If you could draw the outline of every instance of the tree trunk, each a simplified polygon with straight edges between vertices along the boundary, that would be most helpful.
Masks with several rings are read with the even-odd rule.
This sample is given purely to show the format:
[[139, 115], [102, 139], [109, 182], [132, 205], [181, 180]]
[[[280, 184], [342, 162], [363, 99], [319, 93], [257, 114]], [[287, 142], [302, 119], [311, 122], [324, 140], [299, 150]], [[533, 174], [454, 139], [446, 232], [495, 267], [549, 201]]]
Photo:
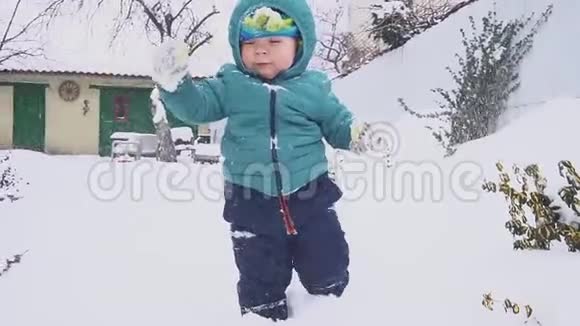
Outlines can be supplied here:
[[157, 153], [157, 157], [159, 161], [166, 162], [177, 162], [177, 155], [174, 142], [173, 141], [169, 124], [166, 118], [165, 111], [164, 107], [159, 107], [158, 108], [154, 101], [151, 105], [151, 109], [153, 116], [153, 120], [155, 128], [159, 141], [159, 145]]

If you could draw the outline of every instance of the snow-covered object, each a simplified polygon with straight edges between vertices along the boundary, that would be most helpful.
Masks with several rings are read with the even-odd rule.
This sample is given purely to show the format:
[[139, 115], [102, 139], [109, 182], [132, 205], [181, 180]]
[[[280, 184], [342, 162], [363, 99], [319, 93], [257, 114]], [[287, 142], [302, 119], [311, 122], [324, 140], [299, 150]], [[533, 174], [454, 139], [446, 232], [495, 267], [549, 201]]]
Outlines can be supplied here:
[[179, 127], [171, 128], [171, 132], [172, 136], [174, 142], [180, 139], [180, 140], [185, 141], [192, 141], [194, 136], [192, 129], [189, 127], [183, 126], [185, 127]]
[[280, 14], [269, 7], [260, 7], [254, 12], [253, 16], [247, 16], [244, 20], [244, 26], [250, 27], [256, 29], [264, 29], [268, 31], [277, 31], [283, 28], [289, 26], [285, 24], [287, 24]]
[[238, 239], [243, 238], [249, 239], [250, 238], [256, 237], [257, 236], [253, 233], [246, 231], [240, 231], [236, 230], [231, 233], [232, 238]]
[[370, 12], [376, 14], [380, 17], [382, 17], [389, 14], [393, 14], [398, 13], [404, 15], [409, 14], [411, 11], [405, 3], [401, 1], [392, 1], [388, 2], [383, 2], [380, 4], [370, 5]]
[[153, 68], [152, 79], [160, 86], [167, 91], [172, 92], [176, 90], [179, 84], [188, 73], [188, 62], [189, 58], [188, 51], [188, 46], [182, 41], [170, 39], [159, 46], [154, 52], [152, 62], [153, 60]]
[[165, 107], [161, 101], [159, 92], [158, 88], [154, 88], [150, 94], [150, 98], [155, 108], [155, 113], [152, 119], [153, 123], [156, 124], [160, 123], [163, 121], [167, 121], [166, 115], [166, 111]]
[[134, 155], [138, 152], [138, 145], [134, 143], [118, 143], [120, 144], [115, 144], [114, 148], [112, 150], [114, 155], [120, 155], [127, 154], [127, 157], [129, 153], [130, 153]]
[[141, 133], [131, 132], [115, 132], [111, 134], [110, 139], [113, 140], [120, 140], [132, 142], [139, 142], [140, 140]]
[[19, 176], [16, 172], [14, 167], [10, 164], [10, 154], [5, 155], [0, 151], [0, 207], [5, 200], [11, 202], [20, 199], [22, 195], [21, 191], [22, 183]]
[[114, 132], [110, 137], [110, 138], [115, 146], [112, 150], [116, 154], [124, 153], [127, 152], [136, 153], [139, 148], [142, 154], [149, 154], [154, 153], [157, 151], [159, 140], [157, 134], [149, 134], [133, 132]]
[[206, 143], [196, 143], [194, 146], [196, 153], [196, 155], [219, 156], [221, 155], [220, 145], [216, 143], [204, 144]]
[[204, 143], [197, 143], [193, 145], [194, 151], [193, 158], [194, 156], [194, 162], [209, 163], [218, 163], [224, 161], [223, 156], [221, 154], [221, 149], [219, 143], [212, 143], [208, 144]]

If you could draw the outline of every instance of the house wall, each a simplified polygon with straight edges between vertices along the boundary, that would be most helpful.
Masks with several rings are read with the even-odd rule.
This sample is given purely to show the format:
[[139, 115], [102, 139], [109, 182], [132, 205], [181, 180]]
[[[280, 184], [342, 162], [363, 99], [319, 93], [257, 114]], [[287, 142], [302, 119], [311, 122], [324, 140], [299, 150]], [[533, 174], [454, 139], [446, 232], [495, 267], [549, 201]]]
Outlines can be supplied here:
[[5, 148], [10, 148], [12, 145], [13, 123], [13, 86], [0, 86], [0, 149]]
[[[47, 153], [58, 154], [97, 154], [99, 141], [99, 90], [89, 88], [92, 79], [80, 77], [73, 78], [58, 76], [49, 78], [49, 86], [46, 90], [46, 149]], [[67, 80], [72, 80], [78, 83], [80, 87], [80, 92], [79, 96], [75, 101], [67, 102], [60, 98], [58, 90], [61, 83]], [[89, 110], [86, 115], [83, 114], [84, 100], [87, 100]]]
[[[87, 154], [98, 155], [99, 149], [100, 89], [91, 86], [142, 87], [151, 87], [150, 81], [141, 79], [129, 79], [67, 74], [0, 74], [0, 83], [36, 83], [49, 84], [46, 88], [46, 107], [45, 148], [47, 153], [54, 154]], [[12, 97], [12, 86], [1, 86], [0, 91], [0, 146], [5, 145], [9, 147], [12, 143], [12, 116], [13, 112]], [[80, 95], [75, 101], [69, 102], [62, 100], [58, 92], [59, 87], [65, 80], [72, 80], [78, 83], [80, 87]], [[89, 111], [83, 115], [84, 100], [88, 101]]]
[[[13, 87], [5, 85], [20, 83], [35, 83], [48, 85], [46, 89], [45, 140], [45, 151], [50, 154], [79, 154], [98, 155], [99, 151], [100, 103], [100, 87], [153, 88], [152, 82], [148, 79], [116, 77], [109, 77], [94, 75], [60, 74], [55, 73], [0, 73], [0, 115], [0, 148], [12, 147], [13, 119]], [[62, 100], [58, 92], [59, 87], [65, 80], [72, 80], [78, 83], [80, 87], [80, 95], [75, 101], [69, 102]], [[83, 115], [84, 100], [88, 101], [89, 112]], [[208, 131], [209, 125], [199, 125], [200, 132]]]

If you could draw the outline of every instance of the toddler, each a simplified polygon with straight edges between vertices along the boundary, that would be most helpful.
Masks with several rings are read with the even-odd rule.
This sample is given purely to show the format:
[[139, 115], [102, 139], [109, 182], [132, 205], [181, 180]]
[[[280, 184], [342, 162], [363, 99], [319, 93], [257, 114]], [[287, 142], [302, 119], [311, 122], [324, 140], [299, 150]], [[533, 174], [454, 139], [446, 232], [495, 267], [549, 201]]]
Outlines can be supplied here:
[[341, 296], [349, 282], [349, 247], [333, 204], [342, 197], [341, 191], [329, 176], [324, 140], [333, 147], [360, 153], [368, 151], [369, 123], [355, 123], [353, 115], [333, 94], [330, 81], [324, 73], [307, 69], [316, 44], [315, 24], [312, 13], [305, 0], [240, 0], [231, 15], [229, 27], [229, 38], [235, 64], [224, 64], [215, 77], [193, 81], [187, 70], [187, 48], [180, 43], [168, 42], [159, 48], [154, 61], [154, 75], [161, 102], [182, 121], [199, 124], [212, 122], [228, 118], [221, 144], [225, 185], [225, 203], [222, 216], [231, 225], [234, 259], [239, 272], [237, 291], [242, 315], [250, 312], [274, 320], [288, 319], [288, 306], [285, 292], [291, 281], [293, 270], [297, 272], [302, 285], [311, 294]]

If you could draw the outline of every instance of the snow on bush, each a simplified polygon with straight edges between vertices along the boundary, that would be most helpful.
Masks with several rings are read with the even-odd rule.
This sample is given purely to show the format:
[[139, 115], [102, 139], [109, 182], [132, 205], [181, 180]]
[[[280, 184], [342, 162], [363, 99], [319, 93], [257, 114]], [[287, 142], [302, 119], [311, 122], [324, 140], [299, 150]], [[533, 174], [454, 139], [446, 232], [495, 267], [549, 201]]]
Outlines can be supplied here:
[[13, 202], [22, 198], [20, 190], [20, 186], [23, 178], [18, 177], [14, 168], [10, 164], [10, 154], [0, 155], [0, 203], [7, 201]]
[[9, 270], [13, 268], [13, 265], [20, 263], [23, 255], [26, 254], [27, 251], [22, 254], [19, 254], [15, 255], [10, 259], [5, 259], [4, 263], [1, 265], [0, 272], [0, 277], [5, 275]]
[[372, 28], [370, 34], [375, 40], [379, 40], [383, 42], [387, 49], [393, 49], [401, 46], [414, 36], [423, 31], [419, 26], [419, 22], [407, 5], [401, 1], [385, 2], [380, 5], [375, 5], [371, 6], [371, 24]]
[[494, 306], [496, 303], [501, 305], [505, 313], [511, 313], [515, 315], [523, 315], [525, 318], [524, 324], [527, 324], [531, 321], [535, 322], [535, 325], [542, 325], [536, 318], [533, 314], [534, 310], [529, 304], [523, 305], [513, 301], [508, 298], [501, 300], [495, 299], [491, 293], [485, 293], [483, 296], [482, 305], [490, 311], [494, 311]]
[[478, 0], [466, 0], [453, 4], [448, 0], [426, 1], [422, 3], [416, 3], [412, 0], [402, 1], [392, 1], [386, 0], [379, 4], [371, 4], [369, 11], [371, 17], [369, 35], [376, 41], [382, 42], [381, 49], [383, 52], [395, 49], [403, 45], [409, 40], [415, 36], [440, 23], [454, 13]]
[[[14, 168], [10, 164], [10, 153], [6, 154], [0, 155], [0, 203], [7, 202], [13, 202], [21, 199], [20, 188], [22, 182], [22, 178], [18, 177]], [[23, 254], [15, 255], [10, 259], [5, 259], [3, 263], [0, 262], [0, 276], [4, 275], [16, 264], [20, 263]]]
[[471, 36], [461, 29], [465, 52], [463, 56], [456, 54], [458, 60], [459, 70], [454, 72], [450, 67], [446, 67], [456, 84], [456, 89], [446, 90], [439, 88], [431, 90], [443, 98], [443, 102], [438, 103], [440, 111], [423, 115], [410, 109], [403, 99], [398, 99], [404, 110], [417, 117], [438, 120], [438, 126], [427, 126], [437, 140], [446, 149], [446, 156], [452, 155], [460, 144], [487, 136], [495, 131], [499, 116], [506, 111], [509, 96], [520, 87], [519, 72], [520, 64], [533, 45], [533, 39], [543, 24], [547, 22], [552, 12], [552, 6], [549, 6], [535, 22], [530, 31], [526, 31], [533, 18], [534, 13], [527, 18], [520, 18], [505, 22], [498, 20], [496, 10], [491, 10], [482, 20], [483, 29], [479, 33], [472, 15], [469, 18], [473, 32]]

